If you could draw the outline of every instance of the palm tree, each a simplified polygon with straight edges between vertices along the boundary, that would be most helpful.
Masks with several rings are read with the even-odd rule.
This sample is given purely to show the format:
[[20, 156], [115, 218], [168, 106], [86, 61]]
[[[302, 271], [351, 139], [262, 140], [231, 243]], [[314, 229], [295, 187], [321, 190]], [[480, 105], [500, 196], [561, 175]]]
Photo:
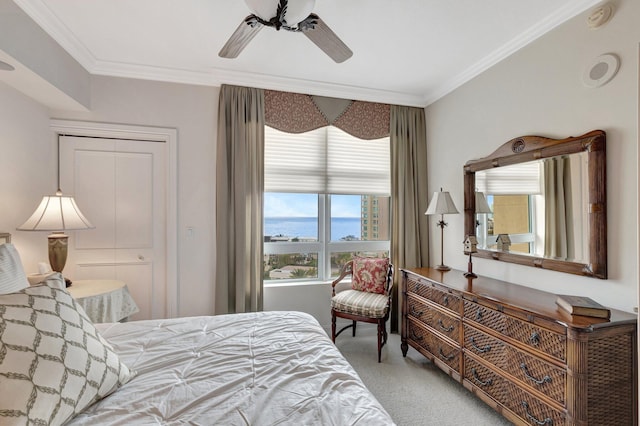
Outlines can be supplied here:
[[295, 269], [292, 271], [290, 276], [293, 278], [303, 278], [307, 276], [307, 270], [298, 268], [299, 269]]

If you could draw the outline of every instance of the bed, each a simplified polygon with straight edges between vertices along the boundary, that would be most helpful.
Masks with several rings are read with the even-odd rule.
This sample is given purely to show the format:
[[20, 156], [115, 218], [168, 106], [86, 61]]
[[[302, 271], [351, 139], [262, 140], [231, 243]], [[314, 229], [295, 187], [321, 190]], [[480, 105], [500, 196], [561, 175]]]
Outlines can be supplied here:
[[[0, 417], [0, 424], [26, 424], [26, 419], [42, 418], [45, 424], [94, 425], [361, 425], [393, 425], [393, 421], [312, 316], [298, 312], [265, 312], [93, 325], [64, 288], [48, 282], [0, 296]], [[17, 339], [23, 339], [25, 327], [44, 327], [43, 338], [34, 338], [35, 349], [15, 351], [25, 368], [18, 376], [6, 373]], [[47, 374], [59, 367], [55, 362], [66, 364], [56, 378], [65, 382], [57, 394], [34, 384], [39, 378], [38, 373], [32, 374], [34, 363], [45, 361], [53, 363], [46, 369]], [[65, 357], [57, 354], [36, 355], [43, 350], [43, 341], [55, 334], [50, 328], [58, 319], [62, 319], [65, 340], [78, 340], [65, 345]], [[34, 386], [23, 399], [13, 396], [26, 385]], [[78, 387], [81, 393], [70, 395], [70, 389], [85, 375], [87, 380]], [[34, 319], [34, 315], [47, 315], [47, 321]], [[21, 405], [31, 405], [33, 415]], [[79, 352], [79, 347], [87, 349], [88, 355]], [[11, 333], [12, 328], [22, 327], [21, 331]], [[3, 271], [0, 252], [0, 276]], [[28, 366], [23, 359], [32, 360]]]

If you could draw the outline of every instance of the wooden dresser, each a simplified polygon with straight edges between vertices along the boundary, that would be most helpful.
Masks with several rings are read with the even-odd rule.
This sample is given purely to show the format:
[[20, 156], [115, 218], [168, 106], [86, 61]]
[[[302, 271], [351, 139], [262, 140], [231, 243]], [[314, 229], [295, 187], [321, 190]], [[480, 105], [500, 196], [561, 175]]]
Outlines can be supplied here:
[[410, 345], [508, 419], [518, 425], [637, 425], [637, 320], [635, 315], [613, 310], [610, 320], [570, 315], [556, 306], [554, 294], [506, 282], [483, 277], [467, 280], [459, 270], [443, 272], [430, 268], [402, 270], [402, 308], [401, 347], [404, 356]]

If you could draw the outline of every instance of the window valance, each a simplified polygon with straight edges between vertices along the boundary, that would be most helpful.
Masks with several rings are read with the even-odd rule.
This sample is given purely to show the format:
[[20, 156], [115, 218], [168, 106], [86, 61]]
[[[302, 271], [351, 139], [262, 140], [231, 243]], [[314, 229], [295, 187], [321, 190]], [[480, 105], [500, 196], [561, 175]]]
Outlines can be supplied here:
[[265, 124], [278, 130], [290, 133], [302, 133], [330, 125], [337, 127], [357, 138], [369, 140], [378, 139], [389, 136], [390, 130], [390, 105], [363, 101], [357, 101], [270, 90], [264, 90], [265, 112]]

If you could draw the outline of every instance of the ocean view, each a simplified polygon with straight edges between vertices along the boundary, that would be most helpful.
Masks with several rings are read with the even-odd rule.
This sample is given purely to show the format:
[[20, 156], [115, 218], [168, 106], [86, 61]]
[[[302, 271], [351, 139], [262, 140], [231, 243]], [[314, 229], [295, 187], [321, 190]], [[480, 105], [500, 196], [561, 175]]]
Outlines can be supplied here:
[[[311, 238], [318, 239], [317, 217], [265, 217], [264, 222], [264, 236], [276, 236], [280, 235], [295, 238]], [[336, 241], [347, 236], [351, 235], [359, 239], [361, 238], [361, 219], [358, 217], [343, 217], [341, 218], [332, 218], [331, 225], [331, 240]]]

